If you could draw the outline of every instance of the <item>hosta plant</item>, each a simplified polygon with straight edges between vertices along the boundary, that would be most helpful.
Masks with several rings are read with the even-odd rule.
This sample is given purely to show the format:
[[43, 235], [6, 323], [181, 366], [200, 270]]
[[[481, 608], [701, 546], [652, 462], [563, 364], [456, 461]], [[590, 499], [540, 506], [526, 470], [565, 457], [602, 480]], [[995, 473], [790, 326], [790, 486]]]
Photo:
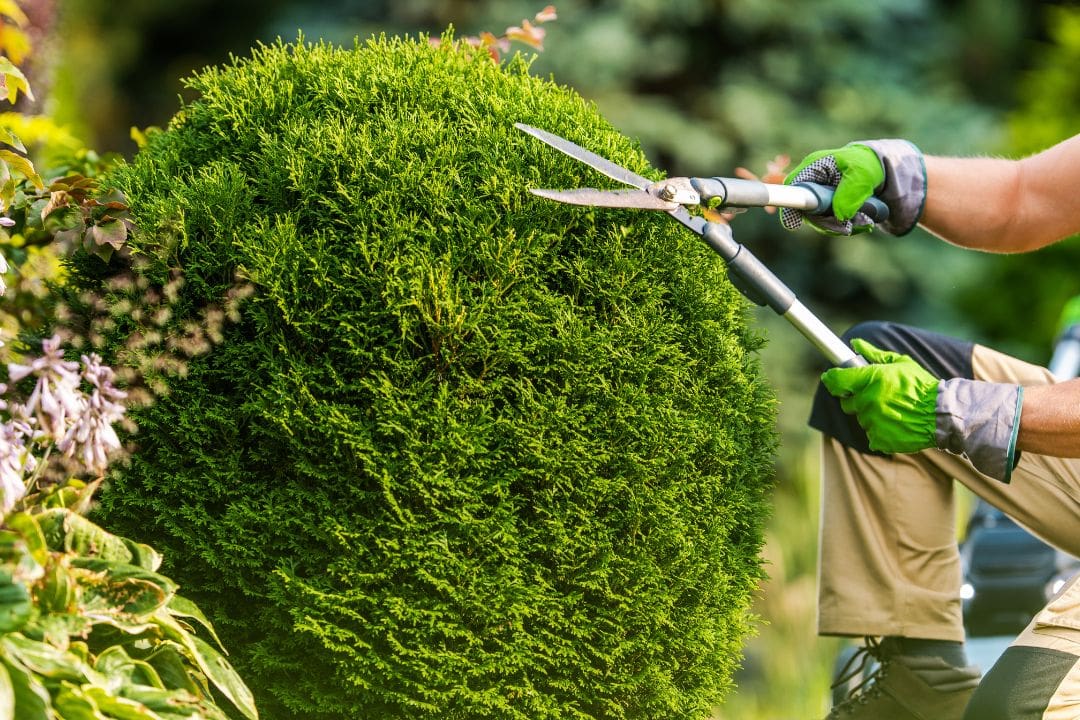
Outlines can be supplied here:
[[[111, 534], [82, 516], [108, 464], [120, 446], [113, 425], [123, 419], [125, 393], [112, 386], [113, 372], [95, 355], [83, 355], [81, 362], [65, 360], [58, 337], [44, 341], [44, 354], [7, 366], [11, 387], [4, 386], [0, 415], [0, 490], [3, 518], [0, 528], [0, 720], [165, 720], [227, 718], [216, 702], [222, 697], [249, 720], [257, 718], [251, 694], [221, 653], [212, 626], [196, 605], [177, 593], [177, 584], [158, 572], [162, 558], [150, 547]], [[70, 477], [71, 472], [96, 479], [87, 484]]]
[[258, 718], [250, 693], [218, 649], [212, 626], [196, 605], [177, 593], [177, 584], [157, 572], [161, 557], [149, 547], [109, 534], [64, 503], [90, 489], [71, 485], [40, 496], [41, 502], [28, 510], [8, 514], [0, 531], [0, 717], [4, 720], [106, 720], [225, 720], [228, 716], [218, 705], [221, 696], [246, 718]]

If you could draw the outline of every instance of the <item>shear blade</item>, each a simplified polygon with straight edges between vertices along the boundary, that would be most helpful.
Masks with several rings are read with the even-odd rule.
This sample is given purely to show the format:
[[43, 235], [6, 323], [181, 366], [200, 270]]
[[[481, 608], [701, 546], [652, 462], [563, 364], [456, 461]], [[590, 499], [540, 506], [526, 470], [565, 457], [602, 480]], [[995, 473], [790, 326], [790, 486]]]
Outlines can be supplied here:
[[680, 207], [678, 203], [666, 201], [643, 190], [600, 190], [588, 188], [569, 190], [530, 189], [533, 194], [548, 199], [571, 204], [598, 207], [654, 210], [670, 212]]
[[567, 155], [572, 157], [615, 180], [642, 189], [646, 188], [651, 184], [649, 180], [590, 151], [566, 139], [552, 133], [521, 123], [515, 123], [516, 128], [544, 142]]

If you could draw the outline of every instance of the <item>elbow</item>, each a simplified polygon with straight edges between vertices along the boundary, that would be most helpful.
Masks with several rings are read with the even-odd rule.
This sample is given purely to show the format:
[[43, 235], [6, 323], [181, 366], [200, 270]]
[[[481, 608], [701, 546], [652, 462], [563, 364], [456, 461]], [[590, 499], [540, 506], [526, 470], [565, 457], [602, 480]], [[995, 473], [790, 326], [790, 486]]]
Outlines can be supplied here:
[[1053, 176], [1046, 173], [1040, 156], [1033, 156], [1011, 163], [1012, 171], [1004, 189], [1003, 201], [999, 204], [1001, 221], [999, 246], [1003, 252], [1026, 252], [1044, 247], [1080, 231], [1080, 216], [1074, 198], [1063, 195]]

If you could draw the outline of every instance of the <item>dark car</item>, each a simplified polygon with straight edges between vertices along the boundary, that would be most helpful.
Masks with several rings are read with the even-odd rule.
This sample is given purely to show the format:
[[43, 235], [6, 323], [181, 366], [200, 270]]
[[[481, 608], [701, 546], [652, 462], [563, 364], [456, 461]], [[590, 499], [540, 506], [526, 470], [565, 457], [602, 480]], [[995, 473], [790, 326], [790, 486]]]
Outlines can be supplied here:
[[1077, 559], [1055, 549], [1034, 536], [1002, 512], [980, 499], [970, 519], [961, 551], [964, 573], [962, 592], [965, 623], [970, 635], [1017, 634], [1079, 568]]

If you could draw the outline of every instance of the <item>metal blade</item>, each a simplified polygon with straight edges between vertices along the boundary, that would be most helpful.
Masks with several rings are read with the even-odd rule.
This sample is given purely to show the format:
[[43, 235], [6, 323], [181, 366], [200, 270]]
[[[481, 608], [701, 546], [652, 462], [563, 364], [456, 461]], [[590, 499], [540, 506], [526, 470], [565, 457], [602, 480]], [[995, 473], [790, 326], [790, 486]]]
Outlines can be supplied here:
[[707, 222], [703, 217], [690, 214], [685, 207], [680, 206], [676, 209], [669, 212], [669, 215], [686, 227], [698, 235], [703, 235]]
[[571, 204], [612, 208], [626, 208], [665, 211], [669, 212], [680, 207], [677, 203], [665, 201], [647, 192], [640, 190], [600, 190], [588, 188], [569, 190], [530, 189], [530, 193], [548, 199]]
[[[607, 160], [561, 137], [522, 123], [515, 123], [515, 127], [539, 139], [557, 149], [587, 164], [611, 178], [644, 190], [652, 184], [649, 180]], [[703, 234], [706, 222], [702, 217], [689, 214], [685, 207], [680, 205], [669, 211], [669, 215], [689, 229], [699, 235]]]
[[570, 141], [548, 132], [522, 123], [515, 123], [515, 127], [535, 137], [566, 154], [586, 164], [613, 179], [641, 189], [647, 188], [652, 182], [641, 176], [577, 145]]

